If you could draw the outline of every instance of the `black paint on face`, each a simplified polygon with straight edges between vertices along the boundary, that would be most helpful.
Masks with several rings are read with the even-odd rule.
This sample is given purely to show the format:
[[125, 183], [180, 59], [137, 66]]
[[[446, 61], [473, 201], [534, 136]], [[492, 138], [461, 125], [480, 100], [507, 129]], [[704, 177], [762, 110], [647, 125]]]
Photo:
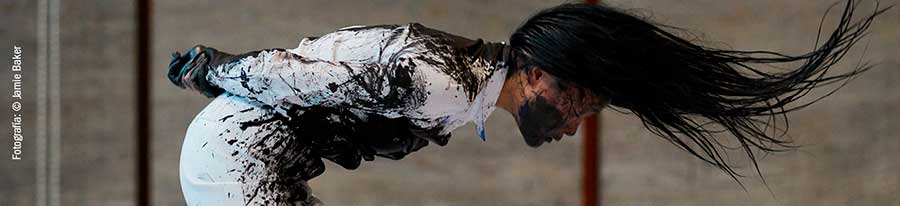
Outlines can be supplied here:
[[548, 142], [560, 135], [558, 132], [559, 128], [564, 125], [565, 122], [563, 118], [562, 112], [549, 102], [542, 96], [537, 96], [520, 106], [517, 119], [518, 127], [526, 143], [532, 147], [537, 147], [541, 145], [545, 142]]

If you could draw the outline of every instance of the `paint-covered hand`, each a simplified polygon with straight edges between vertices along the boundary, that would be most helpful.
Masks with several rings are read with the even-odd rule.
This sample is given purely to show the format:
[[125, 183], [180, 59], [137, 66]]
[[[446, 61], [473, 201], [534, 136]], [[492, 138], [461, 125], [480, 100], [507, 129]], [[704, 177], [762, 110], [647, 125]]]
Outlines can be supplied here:
[[206, 79], [206, 75], [211, 66], [212, 60], [230, 57], [232, 55], [223, 53], [211, 48], [200, 45], [197, 45], [187, 51], [183, 54], [176, 52], [172, 54], [172, 58], [169, 65], [168, 74], [168, 78], [172, 83], [181, 88], [197, 91], [208, 97], [215, 97], [224, 92], [224, 90], [210, 84]]

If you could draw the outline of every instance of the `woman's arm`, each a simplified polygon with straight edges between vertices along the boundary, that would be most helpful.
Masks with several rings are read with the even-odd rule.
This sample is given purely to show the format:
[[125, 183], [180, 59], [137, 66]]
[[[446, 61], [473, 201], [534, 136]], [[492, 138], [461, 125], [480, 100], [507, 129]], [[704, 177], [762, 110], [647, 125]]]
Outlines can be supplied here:
[[173, 81], [178, 85], [200, 91], [208, 96], [217, 95], [217, 89], [250, 99], [265, 105], [276, 106], [284, 103], [306, 107], [315, 106], [352, 108], [388, 116], [398, 116], [405, 111], [418, 105], [425, 96], [421, 79], [412, 68], [413, 60], [400, 56], [386, 64], [372, 63], [338, 62], [307, 58], [282, 49], [270, 49], [246, 53], [235, 56], [200, 46], [200, 52], [188, 52], [192, 61], [182, 66], [182, 70]]
[[366, 113], [382, 115], [391, 118], [406, 117], [417, 127], [430, 130], [439, 127], [446, 127], [438, 134], [443, 135], [467, 122], [475, 120], [478, 125], [483, 124], [482, 118], [473, 118], [474, 113], [490, 113], [483, 107], [492, 105], [495, 93], [482, 94], [496, 70], [499, 54], [481, 55], [483, 41], [474, 41], [412, 23], [405, 26], [391, 26], [353, 27], [345, 28], [318, 38], [304, 39], [299, 47], [293, 50], [273, 49], [251, 52], [235, 56], [201, 46], [183, 55], [176, 55], [170, 67], [170, 80], [177, 85], [199, 91], [210, 97], [226, 91], [278, 109], [287, 106], [317, 106], [349, 108]]

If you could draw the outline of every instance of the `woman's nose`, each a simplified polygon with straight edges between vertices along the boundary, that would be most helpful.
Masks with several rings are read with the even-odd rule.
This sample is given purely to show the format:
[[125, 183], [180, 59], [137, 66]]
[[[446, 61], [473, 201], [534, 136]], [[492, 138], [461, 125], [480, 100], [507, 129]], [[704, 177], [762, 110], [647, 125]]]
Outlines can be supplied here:
[[580, 125], [580, 121], [578, 122], [576, 122], [567, 126], [566, 130], [564, 132], [566, 135], [571, 136], [575, 135], [575, 134], [577, 131], [578, 126]]

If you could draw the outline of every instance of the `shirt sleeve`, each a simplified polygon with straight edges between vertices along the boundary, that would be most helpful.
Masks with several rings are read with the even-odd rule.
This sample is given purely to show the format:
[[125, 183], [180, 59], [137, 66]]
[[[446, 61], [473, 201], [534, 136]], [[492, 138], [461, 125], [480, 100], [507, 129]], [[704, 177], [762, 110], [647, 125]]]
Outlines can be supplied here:
[[211, 84], [219, 87], [230, 93], [272, 106], [280, 105], [284, 103], [306, 107], [317, 106], [352, 108], [363, 112], [383, 115], [387, 117], [397, 117], [409, 112], [422, 103], [426, 95], [421, 75], [415, 72], [413, 60], [398, 54], [387, 64], [333, 61], [309, 58], [280, 49], [271, 49], [257, 52], [253, 55], [246, 55], [231, 62], [214, 67], [207, 75], [207, 79]]
[[413, 23], [405, 26], [368, 26], [344, 28], [321, 37], [304, 39], [298, 48], [293, 50], [273, 49], [240, 55], [229, 62], [213, 67], [207, 75], [209, 83], [233, 94], [276, 108], [286, 105], [307, 107], [316, 106], [346, 108], [366, 114], [376, 114], [391, 118], [406, 117], [413, 126], [422, 128], [423, 132], [444, 136], [468, 122], [475, 120], [480, 133], [483, 137], [483, 121], [479, 114], [492, 111], [480, 106], [493, 104], [494, 93], [484, 93], [489, 75], [486, 70], [470, 68], [473, 60], [459, 53], [465, 45], [473, 43], [473, 41], [444, 33]]

